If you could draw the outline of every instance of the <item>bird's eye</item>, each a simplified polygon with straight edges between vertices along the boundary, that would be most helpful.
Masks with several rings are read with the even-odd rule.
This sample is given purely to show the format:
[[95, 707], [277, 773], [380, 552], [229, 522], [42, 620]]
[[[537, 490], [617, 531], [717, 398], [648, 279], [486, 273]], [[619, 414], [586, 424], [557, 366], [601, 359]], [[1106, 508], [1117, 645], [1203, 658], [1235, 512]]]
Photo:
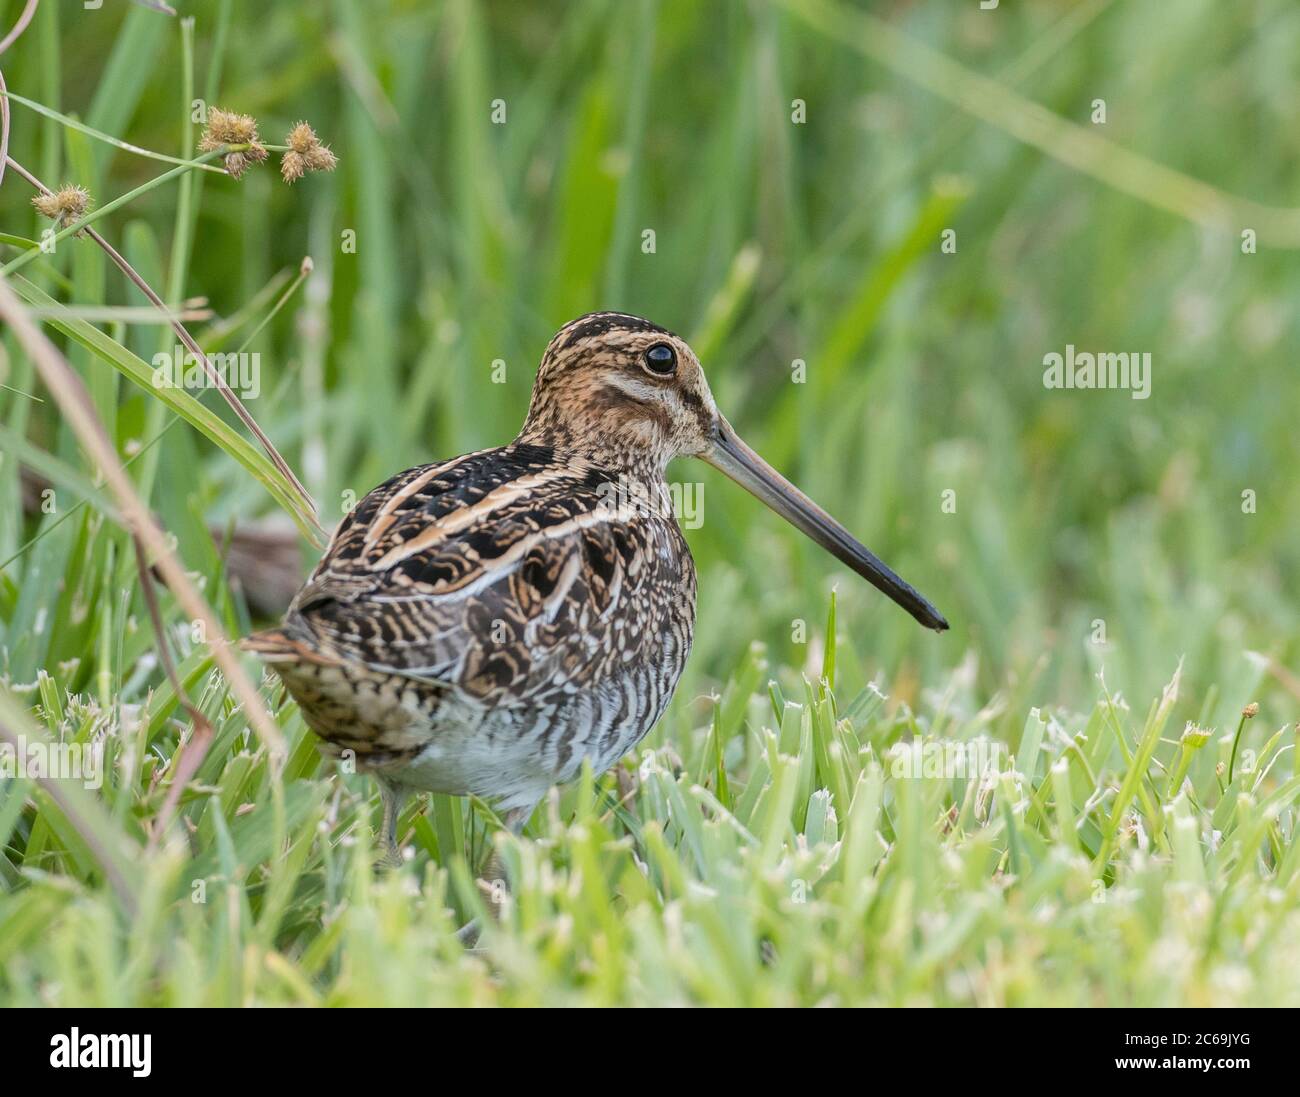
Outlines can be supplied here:
[[672, 347], [665, 343], [658, 343], [649, 348], [645, 354], [645, 365], [648, 370], [656, 374], [664, 376], [670, 375], [674, 372], [677, 362], [676, 353]]

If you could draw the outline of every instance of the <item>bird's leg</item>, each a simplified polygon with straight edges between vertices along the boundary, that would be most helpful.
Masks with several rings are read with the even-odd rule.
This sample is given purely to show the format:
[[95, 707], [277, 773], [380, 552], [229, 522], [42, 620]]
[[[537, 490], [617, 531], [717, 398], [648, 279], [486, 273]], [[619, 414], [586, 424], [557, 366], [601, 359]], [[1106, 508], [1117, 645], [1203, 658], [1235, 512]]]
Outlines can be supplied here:
[[[508, 880], [504, 863], [495, 845], [476, 882], [484, 893], [489, 912], [494, 919], [499, 917], [509, 895]], [[502, 820], [508, 830], [518, 838], [534, 809], [537, 803], [511, 809], [503, 815]], [[475, 918], [457, 931], [458, 939], [470, 946], [476, 941], [481, 928], [480, 919]]]
[[[486, 861], [479, 882], [488, 892], [488, 899], [492, 913], [496, 915], [505, 901], [508, 890], [508, 880], [504, 863], [495, 845]], [[506, 828], [514, 835], [518, 837], [531, 814], [535, 805], [512, 809], [504, 814], [503, 819]]]
[[407, 789], [379, 776], [377, 780], [380, 790], [383, 809], [382, 828], [382, 836], [383, 851], [377, 862], [378, 867], [393, 868], [398, 867], [404, 862], [397, 841], [397, 826], [401, 808], [409, 793]]
[[505, 814], [503, 821], [512, 834], [518, 838], [536, 806], [536, 802], [525, 806], [512, 809]]

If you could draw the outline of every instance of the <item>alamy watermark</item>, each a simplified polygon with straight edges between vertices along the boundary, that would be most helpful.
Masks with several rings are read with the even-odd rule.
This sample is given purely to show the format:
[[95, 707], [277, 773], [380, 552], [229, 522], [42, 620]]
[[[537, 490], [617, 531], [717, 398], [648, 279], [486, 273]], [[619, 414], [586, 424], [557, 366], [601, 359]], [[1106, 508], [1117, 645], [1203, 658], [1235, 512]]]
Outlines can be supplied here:
[[50, 779], [80, 781], [86, 789], [97, 790], [103, 785], [103, 747], [101, 743], [50, 743], [40, 740], [31, 740], [19, 734], [16, 745], [9, 742], [0, 742], [0, 779], [28, 778], [33, 780]]
[[1152, 356], [1150, 352], [1077, 352], [1073, 344], [1067, 344], [1064, 354], [1053, 351], [1043, 356], [1043, 385], [1050, 389], [1109, 389], [1130, 390], [1133, 400], [1146, 399], [1150, 396], [1152, 379]]
[[57, 1033], [51, 1037], [49, 1063], [54, 1069], [91, 1068], [130, 1070], [134, 1077], [145, 1078], [151, 1075], [151, 1034], [110, 1034], [82, 1033], [78, 1027], [72, 1027], [69, 1033]]
[[[156, 389], [175, 388], [198, 390], [217, 387], [209, 371], [200, 357], [178, 344], [170, 352], [162, 351], [153, 356], [153, 384]], [[261, 393], [261, 373], [260, 352], [209, 353], [206, 357], [212, 368], [241, 399], [256, 399]]]
[[990, 784], [1009, 764], [1006, 745], [982, 736], [971, 740], [913, 740], [896, 744], [889, 751], [890, 774], [895, 779], [967, 779], [978, 778]]
[[602, 482], [596, 490], [605, 504], [615, 510], [622, 521], [637, 515], [675, 516], [684, 529], [699, 529], [703, 523], [703, 504], [704, 484], [700, 482], [680, 482], [648, 484], [621, 474], [617, 480]]

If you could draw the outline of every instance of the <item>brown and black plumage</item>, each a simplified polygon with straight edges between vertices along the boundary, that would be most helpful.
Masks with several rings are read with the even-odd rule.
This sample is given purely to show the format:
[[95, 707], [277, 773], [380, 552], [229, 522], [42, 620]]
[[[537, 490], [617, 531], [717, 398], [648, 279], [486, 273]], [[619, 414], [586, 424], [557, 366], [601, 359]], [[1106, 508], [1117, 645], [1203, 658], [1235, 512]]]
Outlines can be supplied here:
[[543, 355], [525, 425], [511, 444], [407, 470], [371, 491], [347, 516], [280, 627], [244, 641], [278, 673], [312, 727], [336, 754], [349, 750], [362, 768], [375, 772], [385, 793], [385, 838], [394, 856], [396, 808], [411, 789], [477, 795], [494, 802], [517, 830], [550, 785], [573, 778], [586, 760], [600, 773], [647, 734], [666, 707], [689, 655], [695, 618], [696, 572], [670, 503], [663, 472], [672, 457], [697, 455], [733, 477], [933, 629], [948, 627], [936, 610], [742, 443], [717, 409], [696, 357], [681, 339], [644, 319], [619, 313], [596, 313], [575, 320], [557, 332]]

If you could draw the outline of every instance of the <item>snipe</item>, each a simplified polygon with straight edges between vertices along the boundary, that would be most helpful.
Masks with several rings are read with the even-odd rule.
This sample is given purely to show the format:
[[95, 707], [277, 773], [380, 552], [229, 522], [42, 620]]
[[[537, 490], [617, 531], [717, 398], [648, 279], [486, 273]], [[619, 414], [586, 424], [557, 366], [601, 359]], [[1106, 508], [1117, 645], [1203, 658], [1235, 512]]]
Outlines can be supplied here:
[[403, 797], [413, 789], [477, 795], [495, 803], [516, 833], [550, 785], [574, 778], [586, 759], [601, 773], [641, 739], [665, 710], [691, 649], [696, 599], [695, 566], [669, 502], [663, 472], [672, 457], [697, 456], [731, 477], [931, 629], [944, 630], [948, 624], [933, 606], [743, 443], [717, 409], [699, 363], [685, 341], [642, 318], [609, 312], [587, 315], [561, 328], [543, 355], [524, 428], [512, 443], [405, 471], [370, 492], [346, 517], [280, 626], [244, 641], [280, 675], [310, 725], [336, 755], [348, 751], [380, 780], [385, 806], [384, 836], [390, 858], [396, 858], [396, 820]]

